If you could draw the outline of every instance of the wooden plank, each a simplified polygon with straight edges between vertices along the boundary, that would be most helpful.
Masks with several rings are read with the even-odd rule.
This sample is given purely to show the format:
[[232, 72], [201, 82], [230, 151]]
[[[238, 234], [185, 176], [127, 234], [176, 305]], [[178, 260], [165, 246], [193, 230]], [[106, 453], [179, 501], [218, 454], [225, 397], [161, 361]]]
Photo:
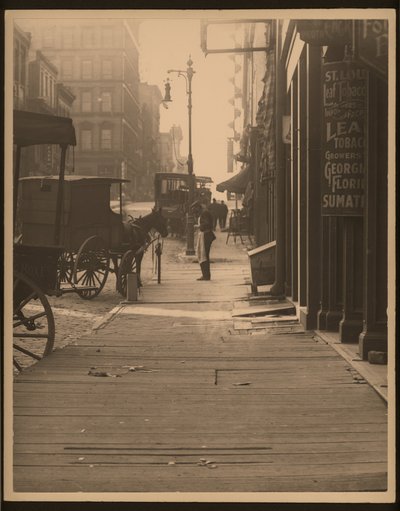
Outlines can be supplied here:
[[[108, 423], [109, 417], [113, 418], [113, 425], [118, 418], [118, 424], [129, 424], [133, 421], [140, 420], [144, 417], [152, 420], [157, 419], [163, 424], [168, 422], [181, 424], [190, 423], [190, 419], [182, 418], [184, 413], [190, 415], [203, 416], [207, 411], [212, 418], [210, 425], [219, 421], [224, 422], [227, 428], [231, 423], [238, 424], [248, 424], [256, 426], [260, 425], [268, 429], [274, 429], [275, 425], [286, 430], [297, 425], [297, 431], [309, 430], [311, 425], [315, 425], [315, 431], [323, 427], [326, 431], [346, 429], [350, 432], [359, 431], [387, 431], [386, 421], [377, 414], [363, 415], [354, 417], [351, 411], [351, 407], [345, 408], [336, 408], [327, 413], [328, 409], [322, 411], [316, 408], [306, 407], [300, 411], [300, 407], [293, 410], [291, 414], [281, 415], [277, 407], [267, 407], [257, 415], [256, 407], [244, 409], [247, 417], [239, 422], [234, 413], [237, 402], [225, 407], [224, 413], [218, 413], [218, 407], [208, 409], [197, 405], [189, 405], [171, 409], [158, 406], [152, 408], [140, 407], [134, 412], [121, 413], [120, 407], [107, 404], [105, 411], [103, 407], [53, 407], [24, 408], [22, 411], [16, 410], [15, 417], [15, 424], [29, 416], [34, 421], [41, 417], [56, 420], [62, 417], [69, 421], [73, 418], [87, 418], [89, 421], [99, 417], [104, 423]], [[297, 424], [301, 417], [301, 425]], [[362, 423], [358, 422], [363, 419]]]
[[[386, 423], [387, 419], [379, 406], [372, 405], [369, 413], [363, 413], [366, 402], [357, 405], [357, 400], [350, 400], [340, 404], [331, 401], [321, 406], [317, 399], [310, 400], [302, 399], [296, 403], [292, 400], [280, 400], [262, 399], [252, 400], [249, 405], [247, 396], [242, 394], [240, 397], [235, 395], [226, 399], [219, 398], [212, 404], [207, 407], [202, 402], [201, 396], [190, 398], [180, 395], [179, 404], [170, 399], [168, 403], [163, 407], [164, 413], [172, 414], [177, 413], [193, 413], [197, 410], [209, 410], [211, 414], [218, 412], [218, 416], [223, 416], [227, 413], [231, 413], [235, 407], [240, 406], [247, 415], [263, 417], [270, 414], [279, 415], [280, 408], [290, 407], [290, 413], [282, 413], [282, 417], [291, 416], [298, 416], [300, 411], [304, 410], [303, 416], [314, 411], [313, 415], [321, 416], [331, 410], [331, 413], [343, 413], [354, 410], [353, 415], [355, 421], [371, 419], [366, 423], [375, 422], [375, 412], [379, 413], [379, 421]], [[128, 398], [130, 394], [126, 393], [115, 398], [113, 403], [109, 394], [101, 401], [94, 402], [81, 394], [75, 398], [69, 399], [66, 394], [63, 404], [59, 404], [60, 394], [53, 399], [45, 400], [38, 394], [33, 397], [24, 394], [15, 401], [15, 415], [36, 415], [42, 413], [48, 415], [64, 414], [65, 416], [86, 414], [90, 415], [96, 412], [100, 415], [134, 416], [138, 407], [146, 410], [150, 413], [159, 411], [161, 399], [152, 399], [153, 403], [145, 406], [141, 403], [139, 398]], [[134, 407], [132, 411], [121, 409], [124, 404]]]
[[175, 433], [178, 427], [183, 429], [192, 428], [194, 433], [201, 434], [209, 430], [219, 434], [225, 429], [231, 434], [247, 430], [251, 433], [263, 433], [270, 438], [285, 438], [289, 435], [301, 436], [305, 438], [309, 435], [326, 435], [327, 441], [332, 436], [343, 434], [344, 438], [355, 433], [369, 437], [378, 433], [386, 434], [387, 428], [384, 423], [352, 424], [329, 424], [327, 420], [323, 421], [307, 421], [300, 425], [294, 420], [283, 421], [278, 417], [272, 422], [267, 419], [250, 417], [238, 422], [233, 414], [223, 417], [215, 416], [211, 413], [206, 425], [197, 415], [193, 418], [188, 417], [184, 419], [180, 416], [149, 415], [144, 410], [142, 414], [128, 417], [92, 415], [68, 416], [68, 420], [63, 416], [31, 416], [28, 424], [25, 416], [16, 416], [14, 422], [21, 436], [28, 431], [34, 433], [38, 431], [63, 433], [71, 431], [72, 433], [81, 432], [84, 428], [86, 435], [106, 433], [110, 430], [119, 437], [129, 433], [133, 430], [138, 434], [147, 434], [151, 432], [161, 431], [163, 435], [168, 432]]
[[366, 457], [368, 452], [373, 453], [384, 453], [386, 448], [386, 442], [381, 441], [345, 443], [317, 443], [309, 444], [305, 443], [289, 444], [276, 442], [267, 446], [249, 446], [244, 443], [239, 447], [220, 447], [172, 446], [154, 446], [154, 444], [136, 446], [120, 444], [116, 445], [104, 443], [100, 445], [92, 445], [88, 444], [78, 445], [47, 443], [31, 443], [16, 443], [14, 447], [14, 453], [43, 454], [95, 454], [156, 454], [166, 456], [174, 455], [178, 456], [192, 454], [201, 457], [221, 456], [228, 455], [242, 456], [249, 455], [256, 456], [260, 455], [275, 456], [286, 455], [297, 456], [330, 455], [341, 455], [349, 457], [356, 453], [363, 453]]
[[[229, 454], [221, 453], [206, 454], [179, 452], [160, 453], [154, 452], [142, 453], [98, 453], [88, 452], [84, 453], [67, 451], [62, 453], [15, 453], [14, 458], [14, 466], [61, 466], [76, 465], [81, 466], [93, 464], [112, 465], [124, 466], [129, 465], [165, 465], [171, 460], [177, 463], [190, 464], [199, 464], [201, 459], [205, 459], [219, 465], [242, 464], [248, 464], [260, 465], [264, 464], [285, 465], [327, 465], [327, 457], [325, 453], [317, 453], [277, 454], [272, 452], [266, 453], [243, 453], [239, 451], [233, 451]], [[330, 464], [340, 464], [347, 465], [355, 463], [383, 463], [387, 462], [385, 454], [380, 451], [362, 451], [352, 453], [350, 462], [349, 452], [341, 453], [330, 453], [329, 458]]]
[[[373, 474], [379, 472], [384, 473], [386, 469], [386, 462], [363, 462], [329, 463], [326, 459], [324, 463], [312, 465], [303, 462], [288, 464], [282, 464], [267, 462], [263, 464], [252, 464], [224, 463], [220, 462], [218, 466], [219, 470], [213, 471], [211, 478], [222, 478], [233, 477], [240, 478], [241, 474], [245, 477], [256, 476], [272, 477], [277, 476], [289, 477], [313, 475], [350, 475], [357, 476], [363, 474]], [[138, 480], [150, 477], [154, 479], [163, 478], [172, 482], [178, 477], [211, 477], [206, 466], [201, 466], [197, 462], [177, 463], [172, 468], [166, 463], [156, 465], [152, 464], [140, 464], [118, 465], [118, 471], [123, 478], [131, 470], [129, 477]], [[90, 467], [85, 464], [76, 463], [70, 466], [60, 466], [58, 472], [56, 466], [40, 468], [46, 472], [52, 470], [55, 476], [59, 474], [68, 474], [72, 468], [77, 471], [78, 478], [84, 480]], [[99, 477], [112, 477], [112, 471], [116, 466], [96, 464], [93, 468], [97, 469], [93, 471]]]
[[248, 307], [240, 308], [235, 308], [232, 312], [232, 317], [236, 317], [241, 316], [243, 317], [248, 316], [258, 315], [263, 317], [271, 314], [275, 315], [285, 311], [291, 311], [295, 312], [295, 308], [292, 303], [287, 302], [285, 303], [280, 303], [264, 305], [260, 305]]
[[[247, 425], [232, 427], [229, 431], [225, 431], [221, 426], [209, 427], [205, 426], [195, 429], [190, 433], [179, 431], [178, 422], [172, 427], [161, 427], [149, 422], [135, 428], [134, 435], [130, 432], [120, 432], [117, 425], [110, 431], [100, 427], [96, 428], [88, 420], [75, 421], [72, 425], [70, 420], [64, 425], [50, 421], [36, 422], [24, 420], [24, 425], [21, 420], [14, 435], [14, 442], [25, 442], [29, 438], [30, 442], [38, 443], [44, 440], [44, 436], [48, 437], [46, 443], [50, 440], [55, 443], [73, 443], [130, 442], [134, 445], [139, 445], [146, 442], [159, 442], [166, 445], [193, 443], [199, 445], [199, 439], [202, 444], [209, 445], [221, 445], [235, 447], [242, 445], [244, 441], [250, 443], [251, 439], [255, 442], [262, 442], [267, 438], [270, 443], [278, 442], [297, 443], [323, 443], [356, 442], [361, 441], [368, 442], [376, 440], [377, 434], [373, 432], [331, 432], [326, 434], [322, 432], [313, 433], [312, 431], [295, 435], [291, 432], [285, 433], [270, 433], [261, 426], [250, 431]], [[47, 426], [46, 431], [43, 430], [43, 423]]]
[[[91, 474], [92, 470], [87, 470], [85, 474], [85, 482], [82, 481], [82, 473], [71, 477], [73, 470], [67, 474], [50, 474], [44, 471], [43, 476], [38, 482], [38, 477], [29, 477], [30, 467], [16, 468], [16, 478], [15, 491], [28, 492], [74, 492], [78, 491], [93, 492], [166, 492], [174, 491], [187, 492], [272, 492], [306, 492], [386, 491], [387, 486], [387, 477], [385, 472], [355, 476], [329, 475], [319, 474], [318, 476], [258, 477], [225, 478], [224, 480], [211, 478], [201, 478], [175, 477], [173, 481], [166, 481], [153, 477], [136, 479], [124, 473], [117, 479], [109, 479], [105, 476], [99, 477], [99, 474]], [[132, 501], [136, 500], [135, 493], [132, 493]], [[209, 470], [211, 477], [215, 470]]]

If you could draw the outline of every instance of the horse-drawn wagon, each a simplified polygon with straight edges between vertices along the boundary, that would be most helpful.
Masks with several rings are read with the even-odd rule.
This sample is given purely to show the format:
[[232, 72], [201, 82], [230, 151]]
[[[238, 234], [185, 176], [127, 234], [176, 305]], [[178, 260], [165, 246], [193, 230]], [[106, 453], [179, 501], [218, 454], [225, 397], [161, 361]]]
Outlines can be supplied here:
[[[121, 186], [126, 180], [110, 177], [66, 175], [64, 180], [63, 203], [59, 237], [63, 249], [58, 262], [58, 280], [61, 291], [75, 290], [83, 299], [91, 299], [98, 295], [104, 287], [109, 273], [114, 273], [116, 277], [116, 288], [121, 295], [126, 296], [126, 275], [133, 272], [140, 274], [140, 264], [144, 249], [150, 241], [149, 232], [153, 229], [163, 235], [167, 234], [166, 223], [159, 210], [136, 220], [123, 221], [122, 206], [122, 193], [120, 193], [120, 213], [114, 212], [110, 206], [111, 186], [118, 185], [121, 192]], [[52, 237], [52, 226], [59, 183], [56, 177], [30, 176], [21, 179], [22, 196], [21, 209], [22, 241], [31, 245], [50, 245]]]
[[[76, 291], [82, 298], [90, 299], [98, 295], [103, 287], [110, 272], [115, 273], [117, 291], [126, 296], [126, 274], [136, 271], [139, 279], [141, 262], [145, 248], [151, 241], [149, 234], [154, 228], [163, 236], [167, 236], [166, 222], [158, 208], [142, 218], [123, 221], [122, 208], [122, 179], [71, 175], [65, 175], [67, 147], [76, 144], [72, 119], [23, 111], [14, 111], [13, 127], [15, 151], [14, 184], [14, 248], [13, 331], [14, 365], [20, 371], [26, 364], [26, 359], [40, 359], [52, 351], [55, 334], [54, 317], [46, 295], [59, 295], [68, 290]], [[29, 169], [20, 170], [22, 149], [34, 145], [55, 145], [59, 145], [61, 149], [59, 172], [57, 176], [29, 176]], [[110, 190], [112, 185], [118, 185], [120, 194], [120, 213], [115, 213], [110, 206]], [[31, 163], [25, 159], [25, 165]]]
[[[185, 234], [186, 220], [186, 215], [188, 211], [189, 183], [189, 175], [182, 173], [173, 173], [157, 172], [155, 175], [154, 189], [155, 187], [155, 199], [156, 207], [162, 207], [164, 216], [168, 222], [168, 228], [171, 233], [181, 237]], [[195, 185], [193, 197], [193, 201], [198, 201], [207, 206], [211, 203], [211, 193], [210, 186], [212, 182], [212, 178], [205, 176], [195, 176], [194, 181]]]

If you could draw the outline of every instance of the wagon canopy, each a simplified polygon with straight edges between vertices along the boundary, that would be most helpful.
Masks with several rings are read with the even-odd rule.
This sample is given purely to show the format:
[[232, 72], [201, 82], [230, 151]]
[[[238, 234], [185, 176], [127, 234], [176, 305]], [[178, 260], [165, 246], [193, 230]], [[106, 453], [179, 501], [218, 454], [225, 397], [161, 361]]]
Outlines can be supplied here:
[[25, 146], [45, 144], [71, 145], [76, 146], [75, 130], [71, 119], [66, 117], [62, 117], [19, 110], [14, 110], [13, 119], [13, 127], [14, 143], [19, 146]]
[[233, 193], [244, 193], [249, 182], [251, 178], [251, 168], [248, 164], [241, 170], [231, 178], [218, 184], [216, 188], [217, 192], [222, 192], [227, 191]]

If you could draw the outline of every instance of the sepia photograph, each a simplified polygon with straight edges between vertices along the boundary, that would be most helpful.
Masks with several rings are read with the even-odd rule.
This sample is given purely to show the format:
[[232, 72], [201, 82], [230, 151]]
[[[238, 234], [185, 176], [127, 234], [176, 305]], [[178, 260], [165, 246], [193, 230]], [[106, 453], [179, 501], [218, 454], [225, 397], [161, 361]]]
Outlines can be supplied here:
[[5, 14], [5, 189], [4, 342], [4, 497], [6, 501], [245, 502], [286, 502], [391, 503], [396, 499], [395, 462], [395, 136], [396, 10], [380, 9], [119, 10], [8, 10]]

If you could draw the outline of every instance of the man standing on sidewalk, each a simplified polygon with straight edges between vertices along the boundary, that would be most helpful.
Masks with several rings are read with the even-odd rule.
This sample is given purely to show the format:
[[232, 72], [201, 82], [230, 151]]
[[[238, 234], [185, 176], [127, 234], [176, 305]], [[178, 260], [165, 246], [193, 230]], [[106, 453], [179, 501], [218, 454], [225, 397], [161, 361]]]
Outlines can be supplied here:
[[205, 280], [209, 281], [211, 279], [210, 268], [210, 251], [212, 242], [216, 239], [213, 229], [213, 216], [207, 209], [203, 209], [203, 206], [197, 201], [191, 205], [192, 210], [200, 212], [199, 221], [199, 229], [196, 247], [196, 252], [203, 276], [196, 280]]

